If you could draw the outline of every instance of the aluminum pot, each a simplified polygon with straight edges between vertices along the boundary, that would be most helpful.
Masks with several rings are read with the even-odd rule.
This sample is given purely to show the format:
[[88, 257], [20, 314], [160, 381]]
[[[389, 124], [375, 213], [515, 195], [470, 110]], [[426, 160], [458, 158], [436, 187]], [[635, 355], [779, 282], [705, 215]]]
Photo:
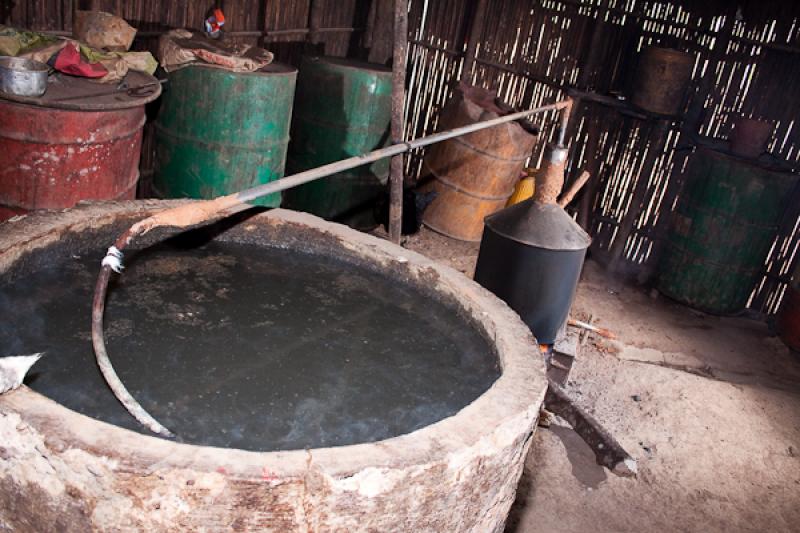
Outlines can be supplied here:
[[10, 57], [0, 57], [0, 91], [11, 94], [22, 96], [40, 96], [44, 94], [47, 88], [47, 84], [49, 69], [48, 65], [41, 62], [29, 59]]

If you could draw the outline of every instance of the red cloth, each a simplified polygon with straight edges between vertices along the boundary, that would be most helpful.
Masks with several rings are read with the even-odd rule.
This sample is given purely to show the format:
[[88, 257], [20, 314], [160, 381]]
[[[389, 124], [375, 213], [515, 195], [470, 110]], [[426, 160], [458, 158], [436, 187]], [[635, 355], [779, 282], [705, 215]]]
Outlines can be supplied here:
[[77, 45], [73, 43], [68, 43], [60, 52], [55, 59], [54, 68], [63, 73], [82, 77], [93, 78], [100, 78], [104, 76], [108, 73], [107, 69], [100, 63], [89, 63], [81, 56], [80, 51]]

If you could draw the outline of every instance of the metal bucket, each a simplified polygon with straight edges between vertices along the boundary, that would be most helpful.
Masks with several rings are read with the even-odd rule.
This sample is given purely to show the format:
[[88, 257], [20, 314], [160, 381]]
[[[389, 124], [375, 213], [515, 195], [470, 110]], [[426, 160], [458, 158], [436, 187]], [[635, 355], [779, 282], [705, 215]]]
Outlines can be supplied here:
[[46, 93], [49, 69], [45, 63], [29, 59], [12, 57], [0, 57], [0, 90], [4, 93], [21, 96], [40, 96]]
[[105, 111], [82, 111], [58, 109], [0, 101], [0, 113], [3, 117], [0, 127], [0, 191], [0, 220], [36, 209], [60, 209], [70, 207], [82, 200], [134, 199], [139, 174], [138, 170], [143, 126], [145, 121], [144, 106]]
[[578, 282], [586, 251], [591, 241], [589, 237], [562, 208], [555, 204], [544, 204], [529, 198], [486, 218], [474, 279], [503, 300], [518, 313], [531, 330], [540, 344], [551, 344], [555, 342], [558, 332], [566, 322]]
[[[424, 161], [424, 169], [433, 179], [421, 187], [424, 192], [432, 190], [437, 192], [437, 196], [426, 210], [423, 221], [425, 225], [440, 233], [456, 239], [476, 242], [480, 240], [485, 217], [504, 207], [512, 193], [517, 179], [537, 139], [535, 129], [516, 121], [472, 133], [436, 144], [429, 148]], [[442, 112], [439, 129], [443, 130], [462, 126], [500, 116], [496, 111], [487, 108], [485, 99], [488, 92], [474, 88], [460, 88]]]
[[[297, 91], [287, 166], [290, 173], [296, 173], [371, 151], [388, 144], [391, 115], [391, 70], [381, 65], [336, 58], [308, 57], [303, 60], [298, 77]], [[284, 192], [282, 206], [309, 212], [325, 218], [342, 222], [359, 229], [371, 229], [375, 227], [374, 205], [384, 191], [389, 171], [389, 158], [328, 177]]]
[[640, 108], [651, 112], [666, 115], [674, 115], [681, 112], [685, 104], [686, 93], [692, 78], [692, 72], [695, 60], [691, 54], [668, 48], [655, 47], [651, 46], [642, 52], [639, 62], [633, 93], [632, 103]]
[[[254, 73], [236, 73], [217, 68], [195, 65], [172, 72], [169, 76], [170, 81], [162, 97], [162, 105], [156, 123], [156, 167], [153, 186], [161, 197], [213, 198], [273, 181], [283, 176], [297, 70], [284, 65], [273, 63]], [[281, 196], [275, 193], [253, 203], [277, 207]]]
[[694, 155], [686, 174], [686, 183], [672, 220], [658, 274], [657, 287], [665, 295], [701, 310], [716, 314], [732, 314], [743, 310], [762, 270], [788, 197], [798, 179], [794, 175], [769, 169], [726, 154], [701, 148]]

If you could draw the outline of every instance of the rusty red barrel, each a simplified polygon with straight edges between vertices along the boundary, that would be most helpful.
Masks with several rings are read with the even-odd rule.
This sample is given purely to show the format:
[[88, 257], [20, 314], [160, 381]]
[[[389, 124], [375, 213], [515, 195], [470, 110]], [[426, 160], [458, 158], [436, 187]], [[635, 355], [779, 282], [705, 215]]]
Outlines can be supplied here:
[[[31, 210], [68, 208], [83, 200], [131, 199], [135, 197], [145, 112], [144, 104], [158, 94], [151, 93], [149, 98], [132, 98], [123, 92], [121, 96], [106, 93], [115, 91], [115, 87], [95, 84], [83, 88], [86, 98], [65, 97], [51, 84], [44, 98], [21, 101], [0, 100], [0, 221]], [[105, 96], [91, 96], [100, 93]]]

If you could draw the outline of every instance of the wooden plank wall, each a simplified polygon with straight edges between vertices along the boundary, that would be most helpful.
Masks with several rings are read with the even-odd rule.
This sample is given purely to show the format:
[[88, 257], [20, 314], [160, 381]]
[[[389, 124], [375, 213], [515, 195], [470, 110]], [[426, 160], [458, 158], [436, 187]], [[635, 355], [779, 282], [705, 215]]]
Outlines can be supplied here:
[[[800, 3], [775, 0], [744, 0], [734, 3], [723, 0], [490, 0], [470, 72], [463, 72], [469, 37], [476, 18], [477, 0], [410, 0], [406, 137], [412, 138], [434, 132], [441, 109], [459, 78], [493, 89], [508, 103], [521, 108], [550, 102], [570, 94], [581, 99], [571, 127], [572, 176], [585, 167], [595, 176], [572, 210], [594, 236], [593, 254], [615, 270], [647, 280], [652, 273], [670, 213], [681, 190], [683, 170], [696, 145], [720, 143], [730, 136], [732, 119], [742, 114], [776, 121], [777, 127], [769, 147], [772, 155], [800, 167], [800, 81]], [[302, 53], [311, 49], [332, 55], [364, 57], [359, 45], [372, 0], [228, 0], [220, 2], [227, 15], [227, 29], [237, 38], [270, 48], [278, 60], [296, 65]], [[0, 6], [0, 20], [19, 27], [70, 33], [74, 9], [100, 9], [122, 15], [141, 31], [134, 47], [153, 50], [158, 33], [172, 27], [200, 27], [209, 4], [180, 0], [22, 0]], [[629, 93], [641, 49], [649, 44], [663, 44], [695, 54], [694, 86], [682, 119], [660, 122], [631, 109], [622, 98]], [[798, 261], [800, 242], [800, 194], [797, 190], [765, 265], [764, 277], [752, 296], [751, 307], [758, 312], [775, 313], [789, 274]], [[542, 116], [542, 141], [532, 155], [531, 164], [537, 165], [545, 142], [554, 136], [554, 118]], [[407, 159], [407, 171], [412, 178], [420, 174], [422, 153], [416, 153]], [[314, 46], [309, 43], [313, 5], [320, 9]], [[152, 164], [152, 143], [146, 143], [141, 166], [145, 174]]]

